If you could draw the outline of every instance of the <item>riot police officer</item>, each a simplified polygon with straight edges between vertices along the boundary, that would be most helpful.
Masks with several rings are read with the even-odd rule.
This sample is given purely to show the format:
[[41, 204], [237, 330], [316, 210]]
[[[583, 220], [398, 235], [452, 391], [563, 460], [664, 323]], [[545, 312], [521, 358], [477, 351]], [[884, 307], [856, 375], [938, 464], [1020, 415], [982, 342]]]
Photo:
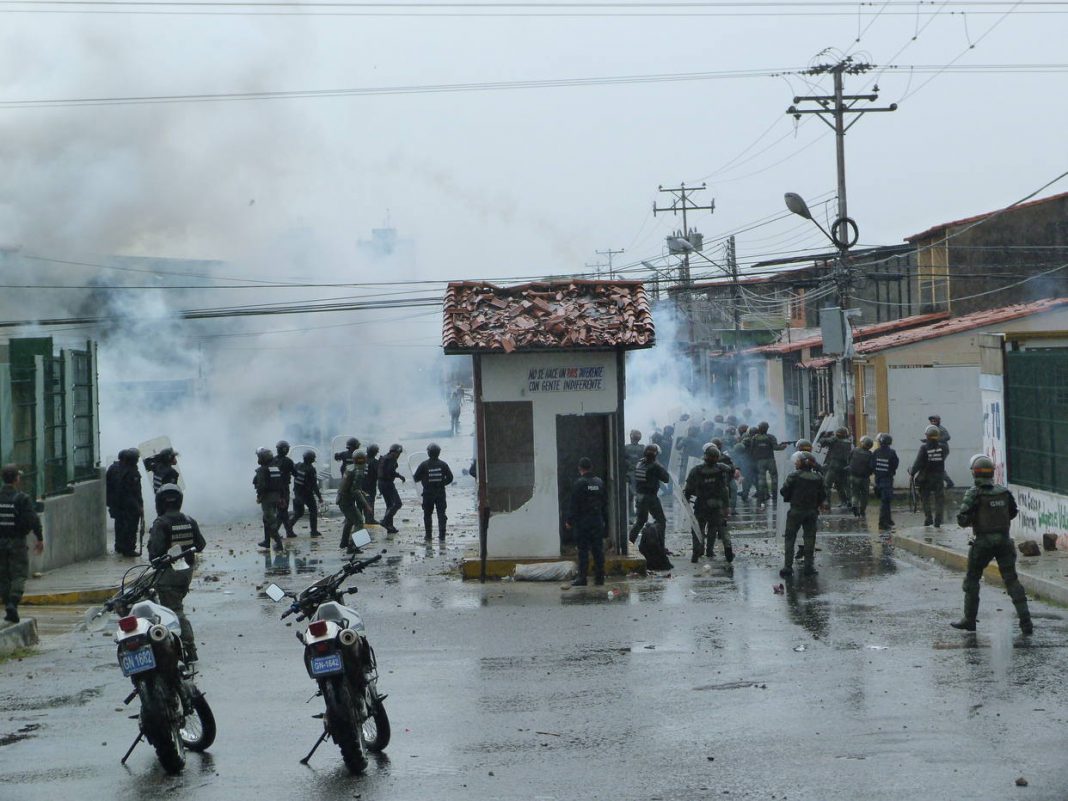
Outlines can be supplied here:
[[[170, 446], [159, 451], [154, 457], [150, 457], [145, 460], [146, 469], [152, 472], [153, 478], [153, 491], [156, 496], [163, 484], [178, 484], [179, 478], [179, 473], [176, 467], [178, 454]], [[157, 498], [155, 503], [157, 515], [161, 515], [164, 509]]]
[[940, 441], [941, 435], [939, 428], [933, 424], [926, 428], [925, 439], [909, 472], [914, 478], [922, 500], [925, 518], [924, 525], [929, 526], [933, 523], [936, 528], [941, 526], [944, 508], [945, 472], [945, 460], [948, 453], [948, 447]]
[[829, 502], [833, 489], [837, 488], [841, 507], [850, 508], [848, 473], [852, 449], [849, 439], [849, 430], [843, 427], [838, 427], [835, 432], [833, 439], [827, 444], [824, 464], [825, 484]]
[[816, 460], [811, 454], [799, 451], [793, 454], [792, 461], [796, 469], [786, 479], [780, 491], [781, 497], [791, 505], [786, 517], [785, 538], [785, 562], [779, 576], [786, 577], [793, 575], [794, 547], [799, 529], [803, 531], [803, 555], [805, 563], [803, 574], [813, 576], [816, 572], [814, 565], [815, 539], [820, 507], [826, 502], [827, 496], [824, 482], [818, 473], [811, 469]]
[[141, 476], [138, 467], [139, 451], [135, 448], [120, 451], [118, 461], [108, 468], [107, 483], [107, 503], [110, 516], [114, 519], [115, 538], [114, 543], [115, 552], [123, 556], [132, 557], [138, 555], [135, 549], [138, 526], [144, 514]]
[[879, 529], [885, 531], [895, 526], [891, 514], [891, 504], [894, 492], [894, 478], [899, 465], [899, 458], [895, 450], [891, 447], [893, 439], [889, 433], [879, 433], [877, 437], [879, 448], [872, 453], [872, 468], [876, 492], [880, 500]]
[[641, 445], [642, 433], [638, 430], [632, 430], [629, 435], [630, 443], [624, 447], [624, 456], [626, 471], [628, 507], [628, 515], [637, 514], [638, 491], [636, 487], [635, 474], [637, 466], [644, 457], [646, 446]]
[[286, 532], [286, 538], [292, 538], [296, 537], [290, 517], [289, 512], [291, 497], [290, 489], [295, 466], [294, 461], [288, 456], [290, 445], [287, 441], [282, 440], [276, 443], [276, 454], [274, 462], [280, 471], [285, 485], [282, 497], [279, 502], [279, 519]]
[[398, 472], [398, 460], [404, 448], [399, 444], [395, 443], [390, 446], [388, 453], [380, 461], [378, 471], [378, 489], [387, 508], [382, 523], [389, 534], [396, 534], [398, 531], [393, 524], [396, 513], [401, 509], [402, 503], [394, 483], [398, 478], [402, 483], [406, 482], [405, 477]]
[[447, 508], [445, 487], [453, 482], [453, 474], [448, 464], [440, 459], [441, 447], [434, 442], [427, 446], [428, 459], [419, 464], [413, 476], [414, 481], [422, 484], [422, 506], [426, 541], [431, 541], [433, 528], [432, 519], [435, 510], [438, 523], [438, 539], [443, 542], [446, 536]]
[[665, 468], [657, 461], [658, 447], [652, 444], [645, 447], [641, 459], [635, 464], [632, 480], [637, 499], [636, 508], [636, 520], [629, 532], [629, 541], [633, 543], [651, 515], [656, 524], [659, 537], [663, 540], [666, 533], [666, 519], [659, 496], [660, 484], [670, 482], [670, 476]]
[[379, 466], [382, 459], [379, 455], [380, 449], [377, 444], [373, 443], [367, 447], [366, 452], [367, 459], [366, 470], [363, 480], [362, 489], [368, 505], [368, 513], [366, 519], [367, 524], [377, 524], [374, 510], [377, 493], [377, 485]]
[[270, 550], [272, 541], [277, 552], [284, 551], [284, 545], [279, 533], [280, 524], [279, 509], [285, 485], [280, 468], [275, 464], [273, 452], [267, 448], [261, 448], [256, 451], [258, 466], [253, 479], [257, 500], [261, 508], [264, 533], [264, 540], [258, 543], [258, 548]]
[[862, 517], [866, 514], [869, 494], [869, 484], [873, 469], [873, 457], [872, 450], [874, 443], [871, 437], [865, 436], [860, 439], [859, 446], [853, 449], [849, 457], [848, 469], [849, 475], [849, 487], [852, 505], [852, 510], [855, 516]]
[[365, 524], [364, 514], [369, 508], [361, 488], [366, 468], [366, 454], [362, 449], [358, 449], [352, 454], [353, 462], [347, 469], [338, 490], [336, 501], [345, 518], [341, 540], [339, 547], [354, 553], [359, 551], [351, 542], [351, 532], [364, 528]]
[[774, 454], [775, 451], [785, 449], [786, 443], [780, 444], [774, 436], [768, 433], [770, 423], [763, 421], [758, 424], [756, 433], [752, 434], [747, 441], [747, 449], [754, 467], [756, 476], [756, 497], [759, 505], [763, 506], [770, 497], [774, 500], [774, 494], [778, 488], [778, 477]]
[[589, 458], [583, 457], [578, 461], [579, 477], [572, 486], [569, 508], [564, 525], [574, 531], [578, 558], [578, 573], [571, 586], [586, 586], [590, 550], [593, 554], [596, 585], [603, 585], [605, 576], [603, 541], [606, 523], [608, 499], [604, 481], [592, 474], [592, 463]]
[[979, 604], [980, 582], [984, 570], [992, 559], [996, 560], [1006, 592], [1012, 600], [1018, 616], [1020, 629], [1027, 636], [1034, 631], [1024, 588], [1017, 577], [1015, 546], [1009, 535], [1010, 521], [1017, 516], [1018, 510], [1013, 494], [1006, 487], [993, 483], [994, 463], [988, 456], [981, 454], [972, 457], [970, 466], [975, 485], [968, 489], [962, 501], [957, 517], [958, 526], [972, 528], [973, 538], [969, 551], [966, 576], [963, 583], [964, 599], [964, 615], [960, 621], [951, 623], [954, 628], [975, 632]]
[[353, 454], [361, 445], [360, 441], [355, 437], [349, 437], [346, 441], [346, 445], [345, 450], [334, 453], [334, 460], [340, 462], [340, 470], [342, 477], [345, 475], [346, 471], [353, 461]]
[[810, 468], [821, 475], [824, 475], [824, 469], [815, 459], [813, 444], [810, 440], [802, 438], [797, 440], [795, 443], [796, 452], [800, 452], [812, 454], [814, 458], [809, 466]]
[[[162, 485], [157, 495], [165, 510], [152, 524], [149, 537], [148, 554], [150, 559], [155, 559], [168, 553], [172, 548], [202, 552], [207, 545], [195, 519], [181, 512], [183, 494], [176, 484]], [[193, 553], [188, 553], [183, 563], [179, 562], [164, 568], [155, 585], [160, 604], [174, 611], [180, 622], [183, 647], [186, 664], [198, 661], [193, 629], [184, 612], [184, 598], [188, 592], [196, 559]]]
[[29, 574], [29, 559], [25, 536], [32, 531], [36, 539], [34, 549], [39, 555], [43, 550], [43, 529], [29, 496], [19, 490], [21, 483], [21, 472], [16, 465], [10, 464], [3, 467], [0, 475], [3, 485], [0, 489], [0, 599], [5, 607], [5, 621], [19, 623], [17, 608], [23, 596], [26, 580]]
[[293, 477], [293, 515], [290, 521], [290, 531], [303, 515], [306, 507], [309, 515], [310, 537], [317, 537], [322, 536], [317, 528], [318, 516], [318, 504], [322, 503], [322, 499], [317, 471], [314, 465], [316, 454], [314, 450], [306, 450], [302, 456], [302, 462], [294, 466]]
[[693, 503], [693, 509], [700, 531], [699, 535], [692, 533], [692, 551], [691, 562], [695, 564], [703, 553], [714, 559], [714, 546], [718, 535], [723, 544], [726, 561], [732, 563], [734, 556], [726, 519], [730, 501], [729, 494], [730, 469], [719, 463], [720, 450], [710, 443], [704, 450], [703, 463], [694, 467], [687, 476], [684, 488], [684, 497]]

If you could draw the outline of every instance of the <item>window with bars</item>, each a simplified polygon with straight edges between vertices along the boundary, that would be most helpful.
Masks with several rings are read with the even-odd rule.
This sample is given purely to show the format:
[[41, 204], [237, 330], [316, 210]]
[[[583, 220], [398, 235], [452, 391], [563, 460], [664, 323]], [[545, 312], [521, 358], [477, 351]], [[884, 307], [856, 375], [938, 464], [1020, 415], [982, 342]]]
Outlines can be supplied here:
[[1068, 468], [1062, 456], [1068, 452], [1068, 348], [1050, 348], [1024, 351], [1010, 351], [1005, 354], [1006, 441], [1008, 476], [1012, 483], [1061, 494], [1068, 494]]

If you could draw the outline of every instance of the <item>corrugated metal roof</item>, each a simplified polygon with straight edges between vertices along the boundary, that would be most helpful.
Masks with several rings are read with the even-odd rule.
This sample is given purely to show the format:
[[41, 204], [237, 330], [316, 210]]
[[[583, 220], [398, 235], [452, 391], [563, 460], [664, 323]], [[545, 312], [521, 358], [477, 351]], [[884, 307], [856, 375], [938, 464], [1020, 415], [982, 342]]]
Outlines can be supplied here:
[[[858, 327], [854, 329], [853, 334], [854, 341], [864, 340], [891, 332], [926, 325], [937, 321], [944, 320], [949, 316], [947, 311], [912, 316], [895, 320]], [[745, 352], [778, 355], [797, 351], [802, 349], [822, 346], [822, 335], [817, 335], [789, 342], [781, 342], [749, 349]]]
[[1068, 192], [1067, 192], [1019, 204], [1008, 210], [1001, 209], [936, 225], [920, 233], [905, 238], [906, 242], [914, 243], [919, 240], [927, 239], [949, 228], [971, 224], [1001, 213], [1012, 213], [1019, 210], [1063, 199], [1068, 198]]
[[918, 342], [963, 332], [1053, 310], [1068, 305], [1068, 297], [1060, 297], [986, 310], [953, 318], [922, 327], [865, 340], [854, 347], [857, 355], [870, 354]]
[[645, 289], [641, 281], [576, 281], [541, 282], [505, 287], [483, 282], [452, 282], [446, 289], [443, 311], [443, 348], [450, 353], [503, 352], [569, 349], [575, 350], [636, 349], [655, 345], [655, 329]]

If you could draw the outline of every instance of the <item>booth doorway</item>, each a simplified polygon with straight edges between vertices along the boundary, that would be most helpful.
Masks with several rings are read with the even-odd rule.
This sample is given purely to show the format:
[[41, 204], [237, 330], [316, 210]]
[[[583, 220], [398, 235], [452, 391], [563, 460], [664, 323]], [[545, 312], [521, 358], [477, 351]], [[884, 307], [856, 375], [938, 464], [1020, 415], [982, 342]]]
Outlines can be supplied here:
[[589, 414], [585, 415], [557, 415], [556, 420], [556, 439], [558, 472], [559, 524], [561, 547], [574, 547], [574, 533], [565, 528], [564, 522], [570, 502], [571, 487], [578, 476], [577, 464], [580, 458], [587, 457], [592, 461], [593, 474], [605, 480], [609, 500], [607, 536], [614, 530], [616, 511], [613, 501], [616, 491], [614, 484], [615, 463], [611, 456], [613, 450], [611, 446], [614, 414]]

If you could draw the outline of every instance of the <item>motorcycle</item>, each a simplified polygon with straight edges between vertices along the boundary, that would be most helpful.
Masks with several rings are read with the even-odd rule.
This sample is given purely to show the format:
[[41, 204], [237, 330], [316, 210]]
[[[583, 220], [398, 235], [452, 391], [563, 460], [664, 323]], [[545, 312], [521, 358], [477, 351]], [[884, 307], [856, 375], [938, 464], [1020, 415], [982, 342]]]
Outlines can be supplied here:
[[[118, 593], [106, 602], [96, 617], [113, 610], [120, 615], [114, 638], [117, 648], [117, 659], [124, 676], [130, 677], [134, 690], [123, 700], [126, 706], [136, 697], [140, 699], [139, 734], [120, 761], [123, 766], [143, 738], [155, 748], [160, 763], [169, 774], [179, 773], [185, 766], [185, 751], [202, 752], [211, 746], [216, 736], [216, 723], [208, 702], [193, 680], [194, 671], [186, 664], [178, 617], [173, 611], [155, 601], [155, 585], [163, 570], [174, 563], [183, 564], [189, 550], [160, 556], [148, 564], [133, 567], [124, 574]], [[128, 583], [128, 576], [137, 571], [141, 571]]]
[[[316, 582], [298, 593], [288, 592], [272, 583], [265, 592], [275, 603], [287, 597], [294, 599], [280, 619], [297, 614], [297, 621], [309, 621], [307, 628], [295, 634], [304, 647], [304, 660], [308, 675], [319, 684], [317, 694], [325, 701], [325, 713], [315, 716], [323, 719], [324, 730], [310, 752], [299, 762], [306, 765], [321, 743], [329, 736], [339, 747], [346, 767], [353, 773], [361, 773], [368, 767], [365, 751], [382, 752], [390, 741], [390, 722], [383, 703], [387, 696], [379, 693], [377, 686], [378, 673], [375, 654], [366, 637], [363, 620], [357, 610], [343, 604], [344, 595], [358, 592], [356, 587], [340, 589], [345, 581], [381, 559], [380, 555], [361, 561], [352, 558], [335, 573]], [[370, 536], [361, 529], [353, 538], [358, 548], [370, 543]]]

